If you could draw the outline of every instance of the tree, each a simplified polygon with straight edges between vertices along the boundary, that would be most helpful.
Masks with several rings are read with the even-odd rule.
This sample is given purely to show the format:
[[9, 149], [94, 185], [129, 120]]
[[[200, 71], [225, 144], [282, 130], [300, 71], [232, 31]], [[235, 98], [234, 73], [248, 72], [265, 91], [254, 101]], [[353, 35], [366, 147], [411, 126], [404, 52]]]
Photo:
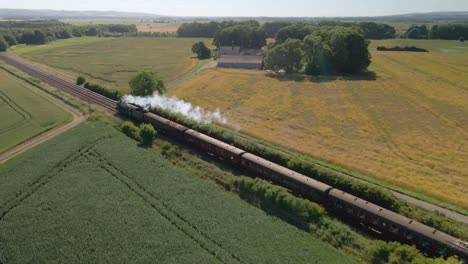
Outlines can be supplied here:
[[207, 59], [211, 57], [211, 50], [205, 46], [204, 42], [197, 42], [199, 43], [195, 43], [192, 47], [192, 52], [196, 54], [199, 59]]
[[5, 41], [3, 37], [0, 36], [0, 52], [6, 51], [8, 47], [9, 47], [7, 42]]
[[78, 85], [82, 85], [87, 82], [86, 81], [86, 80], [83, 76], [79, 76], [76, 81], [76, 84]]
[[416, 26], [418, 25], [412, 25], [407, 31], [405, 35], [406, 35], [407, 38], [412, 39], [426, 39], [429, 37], [429, 33], [426, 25]]
[[320, 36], [310, 35], [305, 38], [303, 47], [305, 55], [304, 58], [305, 69], [305, 73], [309, 75], [328, 74], [332, 73], [331, 49], [324, 41]]
[[12, 35], [8, 34], [4, 34], [6, 35], [3, 35], [4, 40], [7, 42], [10, 47], [16, 45], [17, 45], [17, 43], [16, 38]]
[[166, 90], [165, 85], [162, 79], [155, 73], [147, 71], [142, 71], [135, 76], [130, 79], [129, 83], [131, 90], [132, 95], [139, 96], [148, 96], [152, 95], [156, 90], [160, 95]]
[[371, 56], [368, 49], [369, 42], [364, 37], [361, 32], [360, 32], [354, 28], [336, 28], [330, 38], [329, 45], [331, 49], [332, 61], [336, 72], [341, 73], [341, 72], [348, 73], [358, 73], [366, 69], [370, 64], [371, 60]]
[[243, 48], [252, 48], [257, 49], [262, 47], [266, 45], [266, 34], [264, 30], [257, 26], [253, 25], [247, 25], [242, 24], [231, 27], [228, 27], [216, 32], [213, 42], [215, 45], [228, 46], [234, 45], [239, 46]]
[[121, 128], [123, 133], [132, 138], [136, 140], [140, 140], [139, 135], [139, 128], [135, 126], [132, 122], [127, 121], [123, 123], [122, 122]]
[[35, 30], [34, 32], [30, 31], [28, 31], [24, 32], [21, 38], [21, 42], [27, 44], [32, 44], [36, 45], [45, 44], [47, 41], [47, 37], [45, 33], [43, 31], [39, 30]]
[[276, 36], [276, 41], [279, 45], [285, 42], [289, 39], [297, 39], [302, 41], [305, 37], [309, 35], [314, 31], [314, 27], [310, 25], [301, 23], [297, 23], [295, 24], [281, 28], [278, 32]]
[[151, 147], [153, 143], [153, 141], [157, 133], [153, 126], [149, 124], [141, 124], [139, 128], [139, 137], [140, 137], [142, 141], [142, 145], [149, 147]]
[[281, 69], [285, 69], [287, 73], [292, 73], [298, 71], [302, 68], [302, 56], [303, 58], [302, 42], [301, 40], [293, 39], [288, 39], [285, 43], [277, 46], [268, 52], [265, 61], [267, 68], [278, 70]]

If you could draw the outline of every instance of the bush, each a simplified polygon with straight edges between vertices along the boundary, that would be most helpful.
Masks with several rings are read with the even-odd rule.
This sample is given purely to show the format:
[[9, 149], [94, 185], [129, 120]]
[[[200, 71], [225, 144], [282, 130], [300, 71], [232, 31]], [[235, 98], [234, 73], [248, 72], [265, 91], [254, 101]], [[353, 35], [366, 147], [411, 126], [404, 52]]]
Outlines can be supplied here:
[[133, 122], [126, 122], [122, 123], [121, 128], [123, 133], [130, 137], [131, 138], [138, 140], [140, 140], [139, 133], [139, 128], [132, 123]]
[[178, 157], [180, 157], [181, 153], [180, 154], [180, 149], [176, 146], [165, 141], [161, 147], [162, 151], [162, 155], [166, 157], [167, 158], [172, 159]]
[[381, 51], [400, 51], [417, 52], [430, 52], [427, 50], [422, 48], [418, 48], [414, 46], [406, 46], [404, 47], [396, 46], [388, 48], [383, 46], [380, 46], [376, 48], [378, 49], [376, 50]]
[[14, 36], [9, 34], [4, 34], [6, 35], [3, 35], [4, 40], [8, 43], [8, 46], [12, 46], [17, 45], [17, 41], [15, 37]]
[[164, 93], [166, 89], [164, 82], [160, 76], [156, 73], [149, 71], [140, 72], [129, 80], [129, 83], [131, 90], [132, 95], [137, 96], [151, 96], [154, 92], [158, 92], [160, 94]]
[[0, 36], [0, 52], [6, 51], [8, 47], [9, 47], [7, 42], [5, 41], [3, 37]]
[[76, 81], [76, 84], [81, 86], [82, 85], [85, 83], [86, 83], [86, 79], [82, 76], [79, 76]]
[[88, 82], [87, 81], [84, 85], [85, 88], [102, 95], [112, 99], [115, 100], [120, 100], [120, 99], [122, 96], [121, 92], [115, 90], [111, 90], [105, 87], [103, 87], [99, 85], [92, 84]]
[[153, 141], [157, 133], [153, 126], [150, 124], [141, 124], [139, 128], [139, 136], [141, 139], [142, 145], [149, 147], [151, 147], [153, 143]]
[[211, 50], [208, 48], [206, 46], [204, 42], [196, 42], [192, 47], [192, 52], [196, 54], [197, 54], [198, 59], [209, 59], [211, 56]]

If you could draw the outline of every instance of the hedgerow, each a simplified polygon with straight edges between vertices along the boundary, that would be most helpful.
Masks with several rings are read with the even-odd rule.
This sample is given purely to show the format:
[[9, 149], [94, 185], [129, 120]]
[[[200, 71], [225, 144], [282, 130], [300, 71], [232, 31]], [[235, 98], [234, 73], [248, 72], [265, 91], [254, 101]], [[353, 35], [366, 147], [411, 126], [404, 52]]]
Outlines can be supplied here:
[[119, 91], [110, 89], [96, 84], [92, 84], [88, 82], [87, 81], [84, 85], [85, 88], [102, 95], [105, 96], [114, 100], [118, 100], [124, 95]]

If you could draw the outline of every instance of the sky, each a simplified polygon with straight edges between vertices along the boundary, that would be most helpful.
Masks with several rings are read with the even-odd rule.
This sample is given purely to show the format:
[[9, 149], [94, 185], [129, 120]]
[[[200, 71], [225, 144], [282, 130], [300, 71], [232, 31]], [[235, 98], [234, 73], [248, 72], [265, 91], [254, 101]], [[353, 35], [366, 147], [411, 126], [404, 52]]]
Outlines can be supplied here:
[[38, 9], [71, 10], [87, 11], [91, 10], [102, 11], [116, 11], [141, 12], [175, 16], [253, 16], [300, 17], [355, 16], [376, 16], [413, 13], [443, 11], [468, 11], [468, 0], [319, 0], [238, 0], [230, 1], [198, 0], [194, 1], [184, 0], [78, 0], [74, 1], [62, 0], [22, 0], [18, 1], [0, 0], [0, 8]]

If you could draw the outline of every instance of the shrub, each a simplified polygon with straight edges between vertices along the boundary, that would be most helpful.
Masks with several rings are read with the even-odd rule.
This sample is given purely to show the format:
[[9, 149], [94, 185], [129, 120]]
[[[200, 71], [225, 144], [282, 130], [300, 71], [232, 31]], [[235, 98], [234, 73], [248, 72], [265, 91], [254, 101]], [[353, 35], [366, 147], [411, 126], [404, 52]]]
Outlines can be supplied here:
[[6, 51], [8, 47], [9, 47], [7, 42], [5, 41], [3, 37], [0, 36], [0, 52]]
[[87, 81], [84, 85], [85, 88], [102, 95], [112, 99], [114, 100], [118, 100], [120, 99], [122, 95], [121, 92], [120, 92], [116, 90], [111, 90], [105, 87], [103, 87], [99, 85], [92, 84], [88, 82]]
[[180, 156], [180, 149], [176, 146], [167, 142], [165, 142], [161, 147], [162, 151], [162, 155], [166, 157], [167, 158], [172, 159]]
[[207, 47], [206, 46], [204, 42], [196, 42], [192, 47], [192, 52], [196, 54], [197, 54], [198, 59], [202, 59], [201, 60], [205, 59], [209, 59], [211, 56], [211, 50]]
[[139, 128], [139, 136], [141, 139], [142, 145], [149, 147], [151, 147], [153, 143], [153, 141], [157, 133], [153, 126], [150, 124], [141, 124]]
[[76, 84], [81, 86], [82, 85], [85, 83], [86, 83], [86, 79], [82, 76], [79, 76], [76, 81]]
[[388, 48], [383, 46], [380, 46], [376, 48], [378, 49], [376, 50], [381, 51], [401, 51], [418, 52], [430, 52], [427, 50], [422, 48], [418, 48], [414, 46], [406, 46], [404, 47], [396, 46]]
[[131, 138], [138, 140], [140, 140], [139, 135], [139, 128], [135, 126], [132, 122], [127, 122], [129, 121], [122, 123], [121, 128], [123, 133], [130, 137]]

